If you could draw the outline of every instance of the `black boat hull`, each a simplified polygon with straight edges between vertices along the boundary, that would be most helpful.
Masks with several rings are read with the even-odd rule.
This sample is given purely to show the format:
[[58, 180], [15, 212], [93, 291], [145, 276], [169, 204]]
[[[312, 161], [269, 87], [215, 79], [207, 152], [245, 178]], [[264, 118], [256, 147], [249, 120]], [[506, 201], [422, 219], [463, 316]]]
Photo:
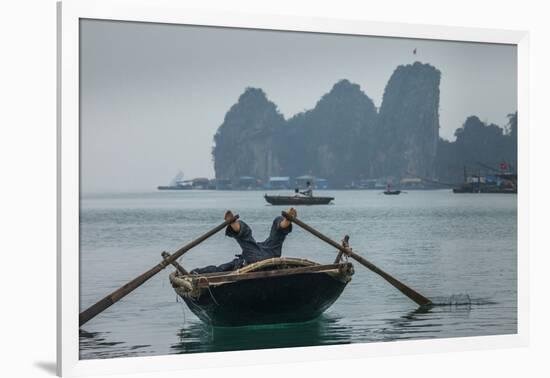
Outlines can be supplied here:
[[397, 191], [384, 191], [384, 194], [387, 195], [398, 195], [402, 192], [399, 190], [395, 190]]
[[184, 301], [195, 315], [204, 322], [216, 326], [238, 326], [262, 324], [304, 322], [314, 319], [320, 315], [333, 304], [345, 288], [346, 284], [324, 274], [309, 273], [296, 276], [289, 276], [273, 278], [268, 281], [260, 279], [236, 282], [229, 285], [210, 288], [210, 292], [196, 300], [183, 296]]
[[341, 263], [329, 265], [321, 265], [305, 260], [285, 258], [278, 258], [256, 263], [235, 272], [180, 276], [176, 271], [170, 275], [170, 280], [176, 292], [185, 302], [191, 311], [201, 320], [209, 325], [230, 327], [263, 324], [304, 322], [317, 318], [336, 301], [353, 275], [353, 266], [349, 263]]
[[273, 205], [326, 205], [330, 203], [335, 197], [318, 197], [284, 196], [271, 196], [265, 195], [264, 197], [267, 202]]

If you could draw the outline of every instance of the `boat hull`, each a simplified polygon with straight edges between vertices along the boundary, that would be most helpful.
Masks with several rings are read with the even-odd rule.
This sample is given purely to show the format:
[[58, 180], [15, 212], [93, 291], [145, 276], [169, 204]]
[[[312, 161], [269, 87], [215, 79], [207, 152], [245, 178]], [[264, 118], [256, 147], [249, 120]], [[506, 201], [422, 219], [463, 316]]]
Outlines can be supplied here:
[[399, 190], [395, 190], [397, 191], [384, 191], [384, 194], [387, 195], [398, 195], [402, 192]]
[[335, 197], [311, 197], [289, 196], [271, 196], [265, 195], [264, 197], [267, 202], [273, 205], [326, 205], [330, 203]]
[[[327, 266], [332, 269], [319, 270], [325, 267], [318, 264], [311, 266], [319, 271], [304, 272], [292, 274], [286, 274], [280, 270], [273, 272], [268, 272], [263, 271], [250, 274], [251, 278], [242, 279], [232, 282], [214, 282], [210, 284], [204, 284], [209, 279], [214, 281], [213, 276], [207, 275], [194, 281], [192, 290], [184, 291], [175, 287], [176, 291], [185, 302], [191, 311], [201, 320], [209, 325], [231, 327], [264, 324], [304, 322], [317, 318], [336, 301], [350, 280], [354, 270], [350, 263]], [[173, 272], [171, 279], [173, 287], [175, 282]], [[236, 274], [232, 274], [232, 278], [241, 278]], [[264, 276], [254, 278], [256, 274]], [[221, 275], [213, 275], [219, 279]], [[269, 276], [272, 273], [276, 276]]]
[[260, 279], [237, 282], [219, 287], [211, 288], [209, 293], [196, 300], [183, 296], [184, 301], [195, 315], [204, 322], [216, 326], [239, 326], [259, 324], [285, 323], [302, 322], [314, 319], [320, 315], [335, 302], [346, 286], [344, 282], [336, 282], [331, 276], [315, 274], [305, 274], [298, 276], [272, 278], [269, 282]]

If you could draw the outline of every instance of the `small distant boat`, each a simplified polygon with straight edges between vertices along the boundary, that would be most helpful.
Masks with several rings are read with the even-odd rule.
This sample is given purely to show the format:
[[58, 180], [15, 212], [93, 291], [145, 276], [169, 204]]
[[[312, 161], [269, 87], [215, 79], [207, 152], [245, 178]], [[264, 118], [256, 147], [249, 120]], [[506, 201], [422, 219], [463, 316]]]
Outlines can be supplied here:
[[322, 265], [305, 259], [289, 258], [272, 258], [248, 265], [238, 270], [229, 272], [201, 274], [183, 274], [177, 271], [172, 272], [169, 277], [174, 290], [185, 302], [189, 308], [201, 321], [214, 326], [241, 326], [259, 324], [288, 323], [309, 321], [319, 316], [338, 299], [354, 273], [353, 265], [347, 261], [328, 265]]
[[283, 196], [277, 195], [271, 196], [266, 194], [264, 197], [267, 202], [273, 205], [326, 205], [330, 203], [335, 197], [328, 197], [306, 196], [301, 195], [289, 196]]
[[401, 190], [392, 190], [391, 188], [391, 184], [388, 183], [386, 187], [386, 189], [383, 193], [386, 195], [399, 195], [401, 192]]
[[383, 192], [386, 195], [398, 195], [402, 192], [399, 190], [387, 191], [387, 190]]
[[463, 185], [459, 187], [457, 187], [452, 189], [452, 192], [456, 194], [457, 193], [476, 193], [475, 189], [472, 184], [472, 186]]

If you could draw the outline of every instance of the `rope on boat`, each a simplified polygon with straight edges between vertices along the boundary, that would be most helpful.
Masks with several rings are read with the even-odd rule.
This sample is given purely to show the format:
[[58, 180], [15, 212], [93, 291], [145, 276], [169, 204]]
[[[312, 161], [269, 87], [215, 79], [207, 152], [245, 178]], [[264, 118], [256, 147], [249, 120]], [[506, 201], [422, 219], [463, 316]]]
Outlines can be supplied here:
[[184, 321], [184, 325], [186, 325], [187, 324], [186, 319], [186, 314], [185, 307], [183, 303], [184, 302], [178, 301], [177, 301], [180, 305], [181, 310], [182, 310]]
[[[340, 258], [343, 263], [349, 263], [349, 254], [345, 253], [342, 253], [341, 258]], [[348, 246], [350, 245], [345, 245], [346, 248], [349, 248], [350, 251], [353, 249]]]
[[212, 291], [211, 293], [210, 285], [207, 287], [211, 297], [214, 302], [218, 307], [219, 305], [214, 296], [213, 295]]
[[199, 282], [204, 279], [205, 280], [207, 284], [207, 288], [212, 299], [214, 303], [218, 306], [219, 306], [219, 304], [216, 300], [210, 288], [210, 283], [207, 277], [201, 276], [203, 277], [199, 277]]

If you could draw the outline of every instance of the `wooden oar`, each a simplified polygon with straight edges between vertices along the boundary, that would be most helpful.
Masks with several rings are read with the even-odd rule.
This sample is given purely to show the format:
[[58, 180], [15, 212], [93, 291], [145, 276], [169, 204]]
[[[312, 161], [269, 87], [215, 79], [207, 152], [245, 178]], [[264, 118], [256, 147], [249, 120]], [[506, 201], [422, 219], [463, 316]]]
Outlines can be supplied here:
[[240, 217], [236, 214], [232, 219], [228, 220], [217, 226], [203, 235], [182, 247], [173, 254], [169, 255], [161, 262], [155, 266], [105, 297], [90, 307], [79, 314], [79, 326], [81, 326], [100, 313], [115, 303], [140, 286], [167, 266], [174, 262], [185, 253], [191, 249], [215, 234], [229, 225]]
[[[189, 273], [176, 261], [172, 261], [172, 266], [173, 266], [183, 275], [188, 275]], [[161, 255], [165, 260], [169, 258], [172, 255], [165, 251], [164, 250], [161, 254]]]
[[345, 254], [353, 258], [365, 267], [378, 274], [401, 292], [420, 306], [425, 306], [433, 304], [430, 300], [384, 271], [349, 249], [344, 247], [295, 217], [290, 216], [287, 212], [283, 211], [282, 215], [287, 219], [326, 242]]

